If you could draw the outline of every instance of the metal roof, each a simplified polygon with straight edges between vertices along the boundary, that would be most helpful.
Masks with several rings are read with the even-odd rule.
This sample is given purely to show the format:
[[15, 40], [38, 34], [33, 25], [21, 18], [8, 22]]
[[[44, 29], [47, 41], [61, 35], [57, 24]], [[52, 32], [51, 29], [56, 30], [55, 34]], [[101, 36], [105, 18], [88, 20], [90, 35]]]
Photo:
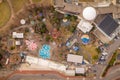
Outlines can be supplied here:
[[118, 23], [113, 19], [111, 15], [107, 14], [109, 15], [106, 15], [102, 21], [98, 24], [98, 27], [109, 36], [115, 31], [118, 26]]
[[83, 59], [83, 56], [76, 55], [70, 54], [68, 54], [67, 57], [67, 61], [70, 62], [78, 63], [82, 63]]

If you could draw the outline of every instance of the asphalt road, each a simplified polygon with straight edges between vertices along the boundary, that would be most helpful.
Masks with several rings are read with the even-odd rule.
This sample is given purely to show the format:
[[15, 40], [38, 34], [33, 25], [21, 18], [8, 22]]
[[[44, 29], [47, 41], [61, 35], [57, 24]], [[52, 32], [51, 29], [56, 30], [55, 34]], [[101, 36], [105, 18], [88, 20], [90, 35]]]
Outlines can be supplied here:
[[24, 74], [26, 75], [22, 74], [16, 74], [12, 76], [10, 76], [12, 77], [7, 80], [65, 80], [65, 79], [59, 76], [60, 75], [50, 74]]
[[[97, 71], [97, 73], [96, 73], [96, 80], [101, 80], [100, 78], [101, 78], [101, 76], [107, 66], [113, 54], [114, 51], [117, 50], [120, 45], [120, 39], [118, 39], [118, 40], [114, 41], [114, 43], [109, 46], [106, 52], [108, 53], [108, 56], [105, 62], [104, 62], [104, 64], [101, 65], [96, 65], [93, 67], [96, 68]], [[117, 76], [117, 73], [116, 74], [112, 74]], [[106, 80], [109, 80], [109, 79], [106, 79]], [[107, 78], [107, 77], [106, 77]], [[109, 78], [109, 77], [108, 77]], [[103, 79], [102, 79], [103, 80]]]
[[111, 74], [102, 79], [103, 80], [114, 80], [118, 78], [120, 78], [120, 71], [118, 71], [113, 74]]
[[[7, 80], [90, 80], [90, 79], [85, 79], [85, 78], [64, 78], [61, 76], [56, 74], [49, 73], [49, 74], [16, 74], [11, 76], [12, 76], [8, 79]], [[91, 79], [92, 80], [92, 79]]]

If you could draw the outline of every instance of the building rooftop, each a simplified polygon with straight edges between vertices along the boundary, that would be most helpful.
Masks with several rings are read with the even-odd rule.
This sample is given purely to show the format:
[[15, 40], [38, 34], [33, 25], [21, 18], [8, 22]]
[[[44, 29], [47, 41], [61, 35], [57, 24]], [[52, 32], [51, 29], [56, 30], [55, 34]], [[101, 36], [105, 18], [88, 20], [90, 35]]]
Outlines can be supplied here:
[[86, 7], [85, 9], [84, 7], [83, 13], [83, 17], [87, 20], [94, 20], [97, 14], [95, 8], [91, 7]]
[[92, 23], [87, 22], [89, 21], [81, 20], [77, 26], [81, 31], [85, 33], [90, 32], [90, 30], [94, 27], [90, 24]]
[[109, 36], [115, 31], [118, 26], [118, 23], [113, 19], [111, 15], [107, 14], [103, 19], [98, 25], [99, 28]]
[[85, 72], [85, 68], [76, 68], [75, 71], [77, 74], [84, 74]]
[[77, 55], [69, 54], [67, 56], [67, 61], [69, 62], [82, 63], [83, 60], [83, 56], [81, 56]]
[[24, 34], [22, 33], [13, 32], [12, 35], [13, 38], [24, 38]]

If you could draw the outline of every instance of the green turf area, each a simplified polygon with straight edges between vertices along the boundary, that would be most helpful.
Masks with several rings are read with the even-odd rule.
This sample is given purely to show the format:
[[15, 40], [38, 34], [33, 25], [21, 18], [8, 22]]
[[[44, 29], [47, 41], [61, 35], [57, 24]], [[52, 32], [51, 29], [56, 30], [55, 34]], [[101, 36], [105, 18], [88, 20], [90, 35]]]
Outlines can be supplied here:
[[97, 51], [95, 46], [93, 45], [88, 45], [86, 46], [80, 46], [86, 51], [83, 51], [83, 55], [87, 61], [88, 59], [89, 61], [90, 56], [92, 59], [92, 63], [95, 63], [98, 58], [98, 53], [99, 55], [98, 51]]
[[37, 3], [41, 1], [42, 0], [33, 0], [34, 3]]
[[10, 16], [11, 15], [9, 6], [7, 2], [5, 0], [4, 2], [0, 3], [0, 28], [2, 26], [9, 20]]
[[86, 45], [88, 46], [83, 46], [83, 47], [86, 51], [90, 53], [91, 56], [94, 56], [98, 54], [97, 50], [96, 52], [96, 47], [92, 45]]
[[29, 2], [29, 0], [11, 0], [11, 2], [13, 6], [14, 12], [18, 12], [19, 10], [25, 6], [25, 4], [28, 4]]

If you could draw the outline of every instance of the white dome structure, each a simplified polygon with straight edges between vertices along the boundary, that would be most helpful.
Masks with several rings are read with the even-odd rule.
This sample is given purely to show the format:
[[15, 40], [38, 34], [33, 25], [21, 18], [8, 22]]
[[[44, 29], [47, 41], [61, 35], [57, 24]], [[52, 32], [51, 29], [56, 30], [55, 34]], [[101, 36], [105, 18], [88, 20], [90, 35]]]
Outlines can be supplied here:
[[21, 19], [20, 22], [21, 24], [25, 24], [27, 22], [23, 19]]
[[84, 19], [89, 20], [94, 20], [97, 14], [96, 15], [96, 10], [92, 7], [86, 7], [83, 11], [83, 15]]

